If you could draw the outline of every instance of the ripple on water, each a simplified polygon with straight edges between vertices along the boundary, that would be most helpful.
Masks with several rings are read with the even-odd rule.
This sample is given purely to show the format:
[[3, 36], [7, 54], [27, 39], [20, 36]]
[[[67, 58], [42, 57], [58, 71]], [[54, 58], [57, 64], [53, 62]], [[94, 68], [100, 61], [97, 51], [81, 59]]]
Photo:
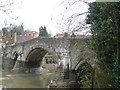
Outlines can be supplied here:
[[4, 80], [9, 79], [11, 78], [5, 77], [1, 78], [0, 79], [0, 80]]
[[42, 75], [47, 76], [53, 74], [51, 73], [11, 73], [13, 74], [8, 74], [4, 76], [10, 77], [21, 76], [38, 76]]

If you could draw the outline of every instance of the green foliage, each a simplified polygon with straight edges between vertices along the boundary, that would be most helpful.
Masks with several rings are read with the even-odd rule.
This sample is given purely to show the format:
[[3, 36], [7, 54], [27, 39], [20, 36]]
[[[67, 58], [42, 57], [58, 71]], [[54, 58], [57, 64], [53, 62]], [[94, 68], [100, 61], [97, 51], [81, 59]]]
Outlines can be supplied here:
[[113, 75], [112, 81], [114, 82], [114, 87], [115, 87], [119, 88], [120, 86], [120, 64], [119, 64], [115, 62], [114, 64]]
[[45, 57], [52, 57], [52, 54], [51, 53], [47, 53], [46, 52]]
[[24, 32], [24, 27], [22, 23], [20, 26], [13, 26], [12, 28], [12, 32], [15, 33], [16, 31], [17, 35], [23, 35], [25, 31]]
[[82, 83], [83, 87], [80, 88], [91, 88], [91, 82], [90, 77], [89, 79], [87, 75], [82, 75], [81, 78], [82, 78], [79, 83]]
[[71, 37], [71, 38], [75, 38], [76, 36], [73, 31]]
[[[120, 65], [120, 43], [119, 39], [120, 35], [120, 14], [119, 16], [120, 8], [120, 3], [116, 2], [112, 3], [104, 2], [95, 2], [91, 4], [90, 5], [89, 12], [91, 13], [88, 15], [87, 22], [89, 24], [91, 24], [92, 41], [93, 48], [96, 53], [98, 58], [103, 65], [100, 65], [100, 67], [104, 68], [104, 71], [110, 73], [112, 72], [113, 76], [113, 78], [116, 74], [120, 74], [117, 70]], [[115, 81], [113, 86], [118, 87], [120, 88], [120, 87], [117, 82], [116, 84]], [[117, 78], [118, 81], [120, 82], [120, 79]], [[119, 63], [119, 64], [116, 65], [115, 63]], [[116, 80], [114, 77], [113, 81]], [[117, 68], [115, 68], [116, 66]]]
[[92, 73], [93, 69], [91, 67], [88, 63], [83, 62], [83, 64], [82, 62], [76, 72], [78, 72], [78, 76], [77, 80], [78, 84], [79, 82], [80, 88], [91, 88], [92, 86], [92, 82], [91, 84], [92, 80]]
[[39, 36], [49, 37], [47, 36], [49, 36], [45, 26], [43, 27], [42, 25], [39, 29]]
[[12, 40], [13, 34], [12, 36], [12, 31], [9, 32], [7, 29], [8, 28], [2, 28], [2, 36], [3, 34], [2, 39], [2, 43], [8, 44], [12, 44], [13, 42], [13, 38]]
[[18, 36], [19, 35], [24, 35], [25, 33], [24, 29], [23, 24], [22, 24], [18, 26], [10, 24], [10, 26], [3, 28], [2, 29], [2, 34], [3, 34], [2, 38], [2, 42], [8, 44], [12, 44], [13, 42], [14, 33], [16, 32]]
[[5, 43], [6, 43], [6, 40], [7, 42], [9, 37], [8, 36], [8, 32], [6, 28], [2, 28], [2, 32], [4, 37], [2, 37], [2, 42]]
[[66, 31], [64, 34], [64, 37], [68, 37], [68, 33]]

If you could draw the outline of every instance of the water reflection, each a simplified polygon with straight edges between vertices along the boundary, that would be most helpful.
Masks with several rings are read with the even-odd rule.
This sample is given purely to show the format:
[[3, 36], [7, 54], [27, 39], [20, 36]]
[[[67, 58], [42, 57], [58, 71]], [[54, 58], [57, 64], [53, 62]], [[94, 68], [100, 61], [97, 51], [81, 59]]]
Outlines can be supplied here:
[[3, 77], [4, 79], [2, 81], [3, 86], [6, 86], [8, 88], [47, 88], [50, 82], [54, 75], [52, 73], [49, 73], [41, 75], [29, 74], [19, 74], [13, 75], [9, 76], [11, 75]]
[[[47, 68], [45, 71], [49, 71], [49, 72], [41, 74], [40, 73], [34, 74], [30, 73], [32, 74], [13, 73], [7, 72], [2, 72], [2, 60], [1, 56], [2, 56], [0, 53], [0, 89], [2, 85], [2, 87], [11, 88], [47, 88], [50, 82], [54, 77], [55, 73], [54, 74], [55, 67], [54, 69], [55, 65], [49, 65], [45, 66], [47, 67], [51, 70], [47, 70]], [[41, 72], [44, 72], [44, 68], [43, 70], [42, 68], [43, 71]]]

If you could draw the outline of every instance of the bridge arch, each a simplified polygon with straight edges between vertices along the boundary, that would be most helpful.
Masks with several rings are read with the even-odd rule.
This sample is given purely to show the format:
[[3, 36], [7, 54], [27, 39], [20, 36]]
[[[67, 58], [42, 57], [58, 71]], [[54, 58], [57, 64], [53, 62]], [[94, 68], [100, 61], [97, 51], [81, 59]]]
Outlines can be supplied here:
[[57, 62], [58, 64], [59, 57], [58, 59], [58, 54], [54, 51], [56, 50], [43, 46], [33, 46], [35, 47], [31, 47], [26, 53], [25, 60], [27, 68], [28, 67], [30, 67], [32, 65], [33, 68], [39, 67], [41, 65], [43, 58], [44, 57], [46, 53], [51, 53], [53, 58], [56, 64]]
[[91, 64], [83, 58], [82, 57], [75, 67], [74, 70], [76, 82], [78, 82], [80, 86], [81, 87], [85, 86], [84, 82], [88, 84], [87, 85], [86, 87], [90, 87], [88, 88], [93, 87], [94, 83], [93, 85], [94, 81], [93, 81], [95, 76], [94, 73], [95, 68], [91, 65], [93, 64]]

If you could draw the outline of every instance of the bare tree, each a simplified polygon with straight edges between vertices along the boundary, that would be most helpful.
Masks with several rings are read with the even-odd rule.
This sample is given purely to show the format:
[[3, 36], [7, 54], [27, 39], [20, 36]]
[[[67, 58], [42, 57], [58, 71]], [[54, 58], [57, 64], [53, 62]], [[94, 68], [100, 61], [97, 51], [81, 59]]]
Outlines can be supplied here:
[[61, 22], [58, 23], [61, 29], [63, 29], [63, 32], [67, 32], [66, 31], [69, 33], [76, 32], [83, 33], [84, 31], [84, 34], [89, 33], [89, 31], [90, 25], [87, 25], [85, 19], [86, 21], [86, 17], [88, 13], [89, 13], [87, 8], [89, 7], [89, 3], [91, 3], [91, 0], [65, 0], [61, 2], [61, 6], [65, 6], [64, 12], [62, 13]]
[[[7, 16], [10, 16], [8, 17], [15, 20], [19, 17], [17, 16], [11, 16], [12, 12], [16, 9], [20, 7], [22, 2], [19, 0], [0, 0], [0, 12], [4, 12]], [[5, 18], [4, 25], [5, 26], [6, 26], [7, 20]]]

